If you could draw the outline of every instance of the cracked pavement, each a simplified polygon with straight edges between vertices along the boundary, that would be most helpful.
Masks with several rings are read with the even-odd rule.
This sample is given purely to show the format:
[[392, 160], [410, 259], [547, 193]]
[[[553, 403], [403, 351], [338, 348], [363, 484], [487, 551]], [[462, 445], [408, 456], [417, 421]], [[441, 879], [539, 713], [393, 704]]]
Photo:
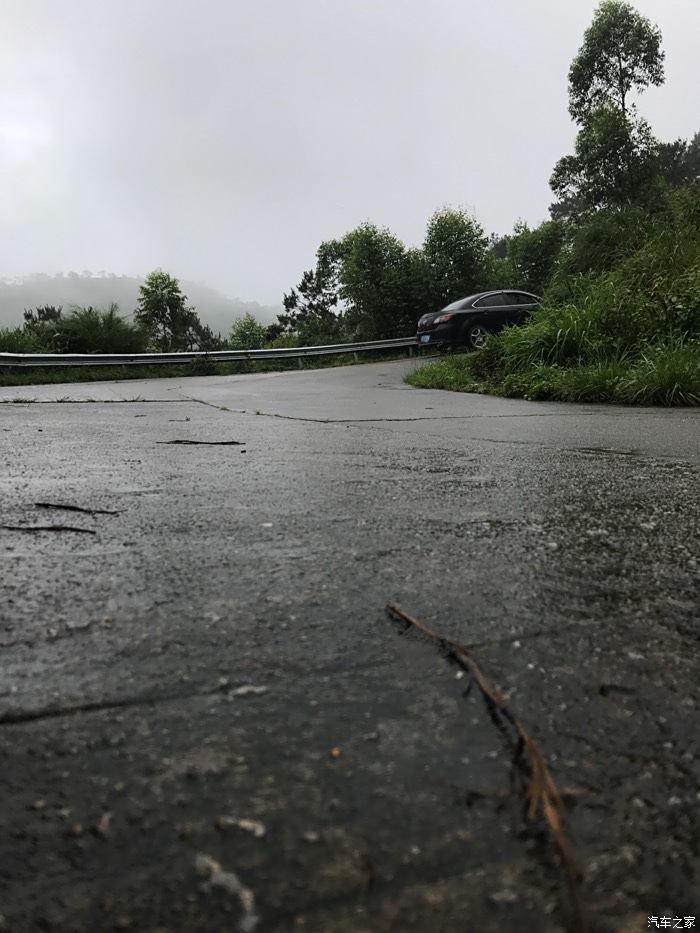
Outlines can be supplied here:
[[[290, 373], [0, 389], [0, 436], [3, 554], [0, 691], [0, 931], [234, 931], [557, 931], [574, 929], [565, 884], [541, 823], [528, 823], [510, 789], [510, 752], [476, 694], [433, 646], [391, 624], [383, 608], [392, 599], [438, 632], [472, 647], [482, 667], [535, 736], [567, 803], [566, 832], [582, 873], [581, 891], [591, 930], [637, 932], [651, 915], [698, 915], [698, 675], [697, 659], [700, 412], [539, 403], [412, 389], [401, 382], [409, 361]], [[96, 534], [16, 530], [49, 524], [74, 526]], [[39, 507], [35, 503], [77, 506], [86, 512]]]

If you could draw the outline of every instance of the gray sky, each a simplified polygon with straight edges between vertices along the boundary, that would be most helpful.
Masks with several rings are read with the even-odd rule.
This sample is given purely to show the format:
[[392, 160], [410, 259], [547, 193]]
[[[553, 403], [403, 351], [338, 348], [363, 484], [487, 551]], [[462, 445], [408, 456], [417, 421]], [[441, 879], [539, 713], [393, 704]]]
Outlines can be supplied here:
[[[420, 244], [429, 214], [444, 204], [471, 208], [488, 231], [507, 232], [518, 217], [534, 224], [545, 218], [551, 198], [547, 183], [554, 162], [573, 147], [574, 130], [567, 113], [566, 74], [597, 4], [586, 0], [131, 0], [3, 0], [0, 45], [0, 276], [88, 269], [140, 275], [159, 265], [181, 278], [205, 281], [231, 295], [275, 303], [312, 263], [317, 245], [368, 219], [387, 226], [409, 244]], [[661, 138], [691, 137], [700, 127], [697, 56], [700, 16], [699, 0], [638, 0], [636, 7], [661, 27], [666, 53], [667, 84], [642, 96], [639, 107]]]

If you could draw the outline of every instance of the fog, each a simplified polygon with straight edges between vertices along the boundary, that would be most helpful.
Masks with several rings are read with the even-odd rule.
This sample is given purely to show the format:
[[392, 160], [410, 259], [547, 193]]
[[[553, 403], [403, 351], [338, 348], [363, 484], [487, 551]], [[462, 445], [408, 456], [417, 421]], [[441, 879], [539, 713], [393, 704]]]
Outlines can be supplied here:
[[[571, 149], [575, 132], [567, 111], [566, 73], [596, 6], [587, 0], [492, 0], [205, 0], [199, 3], [176, 0], [4, 0], [0, 58], [0, 144], [2, 276], [87, 269], [139, 276], [158, 266], [186, 280], [201, 281], [229, 295], [274, 305], [312, 262], [317, 245], [368, 219], [389, 227], [410, 245], [420, 243], [429, 214], [445, 204], [473, 209], [487, 231], [507, 232], [518, 217], [534, 224], [545, 218], [551, 198], [547, 182], [555, 161]], [[691, 137], [700, 127], [697, 72], [698, 0], [640, 0], [635, 5], [663, 30], [667, 83], [642, 95], [638, 105], [660, 138]]]

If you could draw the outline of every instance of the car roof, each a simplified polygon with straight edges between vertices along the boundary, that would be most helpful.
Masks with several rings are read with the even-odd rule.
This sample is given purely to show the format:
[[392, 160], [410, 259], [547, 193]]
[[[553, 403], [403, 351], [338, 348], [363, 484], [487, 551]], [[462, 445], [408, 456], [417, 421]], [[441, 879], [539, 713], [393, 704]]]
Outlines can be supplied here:
[[487, 296], [504, 292], [510, 292], [527, 295], [539, 301], [541, 299], [532, 293], [527, 292], [521, 289], [509, 288], [503, 288], [480, 292], [459, 299], [450, 303], [441, 310], [446, 311], [450, 309], [455, 310], [460, 306], [468, 303], [470, 304], [479, 299]]

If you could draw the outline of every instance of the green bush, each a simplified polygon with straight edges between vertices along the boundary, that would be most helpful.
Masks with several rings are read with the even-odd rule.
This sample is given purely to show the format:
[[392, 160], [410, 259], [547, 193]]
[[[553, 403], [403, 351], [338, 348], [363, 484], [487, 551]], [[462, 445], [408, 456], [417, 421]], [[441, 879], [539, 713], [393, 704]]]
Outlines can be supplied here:
[[263, 348], [267, 338], [267, 326], [259, 323], [252, 314], [246, 313], [243, 317], [235, 320], [232, 326], [228, 342], [228, 347], [233, 350], [254, 350]]
[[96, 353], [128, 354], [144, 352], [147, 345], [147, 334], [143, 329], [122, 317], [117, 306], [113, 303], [108, 310], [75, 307], [65, 317], [59, 308], [49, 317], [29, 311], [25, 313], [25, 325], [13, 331], [0, 331], [0, 348], [8, 352], [77, 353], [85, 354]]
[[120, 316], [118, 307], [113, 304], [107, 311], [91, 308], [74, 308], [68, 316], [57, 323], [55, 341], [56, 352], [73, 353], [84, 353], [127, 354], [145, 352], [147, 344], [147, 334], [142, 328], [129, 322]]
[[14, 329], [0, 329], [0, 352], [15, 353], [31, 353], [46, 352], [39, 337], [32, 331], [23, 327], [19, 327]]
[[[616, 212], [601, 212], [573, 232], [569, 254], [562, 259], [542, 304], [528, 325], [506, 329], [490, 337], [485, 348], [477, 354], [445, 360], [410, 376], [411, 384], [471, 391], [493, 391], [504, 395], [582, 401], [614, 401], [633, 404], [700, 405], [700, 185], [669, 194], [665, 211], [645, 215], [637, 208]], [[592, 250], [584, 264], [582, 243]]]

